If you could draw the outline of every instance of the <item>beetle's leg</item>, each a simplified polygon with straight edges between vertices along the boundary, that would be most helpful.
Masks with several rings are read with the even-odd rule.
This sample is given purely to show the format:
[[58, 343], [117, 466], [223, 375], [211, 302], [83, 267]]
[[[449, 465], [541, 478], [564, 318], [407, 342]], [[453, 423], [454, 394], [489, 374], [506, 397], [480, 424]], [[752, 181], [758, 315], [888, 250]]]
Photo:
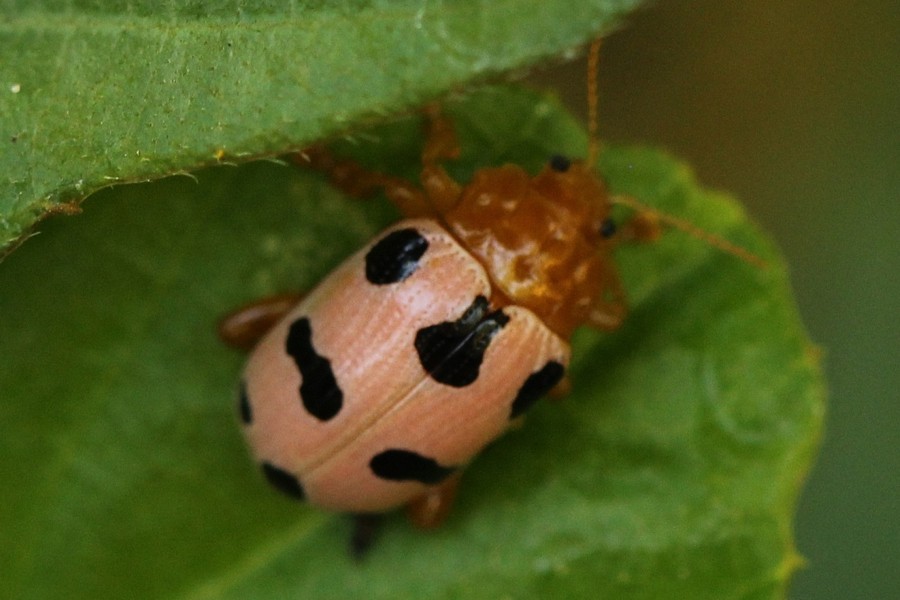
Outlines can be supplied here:
[[219, 321], [217, 329], [220, 339], [229, 346], [244, 350], [249, 350], [285, 315], [302, 299], [302, 294], [282, 294], [264, 298], [246, 305], [226, 315]]
[[572, 386], [570, 378], [566, 373], [555, 386], [548, 391], [548, 398], [553, 401], [558, 401], [568, 396], [571, 391]]
[[624, 289], [614, 265], [610, 264], [604, 269], [600, 283], [601, 295], [596, 299], [589, 315], [587, 325], [599, 330], [610, 331], [617, 329], [624, 320], [627, 313], [627, 303]]
[[353, 531], [350, 541], [350, 551], [353, 558], [358, 561], [364, 558], [372, 546], [377, 536], [382, 520], [382, 515], [369, 513], [360, 513], [353, 516]]
[[643, 211], [645, 212], [637, 212], [619, 228], [618, 239], [621, 242], [649, 242], [656, 241], [661, 236], [662, 228], [658, 217], [654, 213]]
[[430, 203], [438, 214], [443, 215], [456, 205], [461, 194], [461, 187], [445, 170], [440, 161], [459, 158], [460, 148], [453, 123], [442, 112], [439, 104], [435, 103], [426, 106], [425, 112], [427, 118], [426, 141], [423, 149], [422, 162], [421, 183]]
[[425, 198], [424, 193], [411, 183], [402, 178], [368, 170], [354, 161], [336, 157], [323, 145], [315, 145], [291, 156], [296, 164], [325, 173], [333, 186], [350, 196], [362, 199], [370, 197], [380, 190], [395, 204], [405, 217], [435, 216], [436, 212]]
[[427, 118], [426, 139], [422, 154], [421, 189], [402, 178], [368, 170], [352, 160], [335, 157], [324, 145], [314, 145], [292, 156], [295, 163], [327, 174], [332, 184], [346, 194], [359, 198], [366, 198], [381, 189], [406, 217], [438, 217], [454, 206], [459, 198], [461, 188], [440, 165], [439, 161], [458, 157], [460, 151], [453, 125], [441, 112], [438, 104], [431, 104], [424, 109]]
[[421, 529], [429, 529], [441, 525], [449, 515], [458, 490], [461, 475], [457, 473], [448, 478], [438, 485], [429, 489], [426, 493], [410, 502], [406, 508], [406, 514], [412, 524]]
[[460, 148], [456, 132], [451, 120], [443, 114], [439, 103], [431, 103], [423, 109], [427, 119], [426, 139], [423, 149], [422, 158], [423, 164], [433, 164], [445, 160], [458, 158], [460, 154]]
[[[628, 310], [626, 295], [617, 271], [610, 262], [604, 269], [600, 283], [601, 294], [596, 300], [589, 316], [588, 325], [597, 329], [608, 331], [616, 330], [624, 320]], [[637, 212], [627, 221], [618, 228], [615, 237], [608, 242], [613, 247], [620, 243], [654, 241], [659, 238], [661, 231], [659, 220], [652, 212]]]

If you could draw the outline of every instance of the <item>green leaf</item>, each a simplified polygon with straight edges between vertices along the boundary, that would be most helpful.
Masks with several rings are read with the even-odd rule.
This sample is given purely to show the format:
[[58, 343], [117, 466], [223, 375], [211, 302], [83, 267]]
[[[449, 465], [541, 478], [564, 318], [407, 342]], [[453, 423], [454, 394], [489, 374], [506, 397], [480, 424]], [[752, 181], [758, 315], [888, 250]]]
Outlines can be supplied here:
[[270, 156], [348, 128], [348, 124], [412, 108], [468, 80], [493, 76], [569, 51], [615, 23], [640, 0], [342, 0], [323, 2], [285, 3], [231, 1], [168, 3], [144, 0], [124, 2], [81, 3], [8, 0], [0, 9], [0, 144], [0, 250], [16, 242], [36, 220], [49, 212], [75, 209], [77, 200], [111, 183], [145, 180], [221, 162], [244, 162], [252, 157]]
[[[644, 149], [608, 149], [602, 165], [612, 187], [744, 245], [770, 262], [763, 271], [674, 230], [654, 244], [622, 246], [616, 258], [629, 291], [631, 312], [623, 328], [609, 335], [580, 330], [574, 339], [573, 392], [565, 401], [539, 404], [523, 426], [489, 448], [467, 471], [456, 510], [445, 527], [431, 534], [414, 530], [399, 516], [391, 517], [367, 560], [357, 565], [348, 556], [349, 520], [289, 501], [265, 485], [246, 453], [233, 412], [234, 385], [243, 358], [216, 342], [216, 318], [244, 302], [277, 291], [308, 289], [396, 215], [384, 201], [361, 202], [343, 198], [318, 176], [272, 161], [204, 169], [195, 175], [105, 190], [87, 201], [83, 217], [48, 219], [43, 232], [0, 265], [0, 509], [2, 596], [8, 598], [550, 598], [779, 598], [798, 560], [792, 545], [792, 512], [821, 429], [823, 389], [816, 357], [798, 320], [781, 259], [730, 199], [700, 189], [687, 169], [659, 152]], [[509, 89], [487, 88], [447, 107], [460, 131], [464, 156], [453, 168], [463, 178], [480, 167], [512, 160], [535, 170], [552, 153], [582, 154], [586, 145], [582, 130], [551, 100]], [[415, 173], [421, 142], [418, 119], [410, 118], [361, 133], [352, 149], [361, 159], [395, 173]]]

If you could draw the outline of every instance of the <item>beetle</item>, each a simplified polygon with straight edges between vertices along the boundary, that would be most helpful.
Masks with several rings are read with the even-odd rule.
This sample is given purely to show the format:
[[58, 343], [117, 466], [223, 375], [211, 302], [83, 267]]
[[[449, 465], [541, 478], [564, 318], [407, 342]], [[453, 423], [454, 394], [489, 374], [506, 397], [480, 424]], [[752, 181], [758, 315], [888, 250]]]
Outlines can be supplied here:
[[[419, 187], [403, 179], [367, 170], [352, 161], [335, 158], [323, 145], [310, 148], [297, 155], [296, 162], [326, 174], [337, 188], [357, 197], [380, 189], [405, 215], [337, 268], [306, 296], [278, 296], [253, 303], [226, 317], [220, 324], [220, 337], [236, 347], [253, 348], [241, 378], [238, 410], [246, 438], [267, 480], [283, 492], [326, 509], [360, 515], [381, 513], [405, 505], [414, 524], [427, 528], [443, 521], [454, 499], [462, 470], [482, 449], [516, 422], [540, 397], [568, 389], [569, 338], [582, 325], [608, 331], [619, 327], [626, 314], [625, 295], [610, 253], [621, 240], [652, 240], [658, 235], [660, 219], [733, 251], [728, 243], [653, 212], [633, 200], [613, 199], [596, 171], [596, 78], [589, 74], [591, 145], [586, 161], [553, 156], [536, 176], [513, 164], [479, 169], [466, 185], [453, 180], [441, 163], [457, 157], [460, 151], [453, 125], [436, 103], [425, 108], [426, 130]], [[618, 226], [610, 217], [615, 201], [638, 208], [637, 216]], [[354, 544], [357, 554], [367, 547], [370, 519], [362, 518]], [[597, 42], [590, 49], [589, 73], [596, 72]]]

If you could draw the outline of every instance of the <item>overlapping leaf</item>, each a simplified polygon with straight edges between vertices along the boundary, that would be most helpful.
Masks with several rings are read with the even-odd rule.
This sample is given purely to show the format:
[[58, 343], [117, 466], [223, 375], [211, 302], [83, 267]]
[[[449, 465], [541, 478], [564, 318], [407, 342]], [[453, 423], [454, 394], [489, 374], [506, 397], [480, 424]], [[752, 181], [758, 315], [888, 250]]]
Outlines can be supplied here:
[[573, 49], [618, 21], [639, 0], [350, 0], [280, 3], [228, 0], [212, 2], [41, 2], [10, 0], [0, 6], [0, 249], [15, 243], [42, 214], [73, 208], [69, 204], [110, 183], [145, 180], [223, 161], [240, 162], [251, 156], [269, 155], [335, 133], [364, 118], [398, 113], [470, 80], [503, 73]]

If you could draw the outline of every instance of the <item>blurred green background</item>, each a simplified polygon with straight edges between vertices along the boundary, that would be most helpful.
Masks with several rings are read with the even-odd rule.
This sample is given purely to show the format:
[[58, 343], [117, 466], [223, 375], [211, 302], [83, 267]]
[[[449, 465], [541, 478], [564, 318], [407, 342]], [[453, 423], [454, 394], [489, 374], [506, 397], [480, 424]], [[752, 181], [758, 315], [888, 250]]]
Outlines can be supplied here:
[[[826, 430], [821, 453], [803, 492], [797, 519], [797, 545], [809, 564], [795, 576], [791, 599], [899, 598], [900, 594], [900, 372], [900, 244], [896, 241], [900, 220], [900, 1], [868, 0], [852, 3], [801, 0], [740, 2], [668, 0], [647, 7], [604, 43], [601, 65], [601, 134], [614, 142], [645, 142], [664, 147], [691, 163], [704, 185], [731, 191], [745, 203], [751, 216], [775, 237], [787, 256], [800, 309], [813, 340], [822, 347], [830, 391]], [[540, 82], [584, 81], [583, 63], [549, 67], [534, 77]], [[584, 110], [584, 96], [580, 87], [566, 99], [575, 110]]]

